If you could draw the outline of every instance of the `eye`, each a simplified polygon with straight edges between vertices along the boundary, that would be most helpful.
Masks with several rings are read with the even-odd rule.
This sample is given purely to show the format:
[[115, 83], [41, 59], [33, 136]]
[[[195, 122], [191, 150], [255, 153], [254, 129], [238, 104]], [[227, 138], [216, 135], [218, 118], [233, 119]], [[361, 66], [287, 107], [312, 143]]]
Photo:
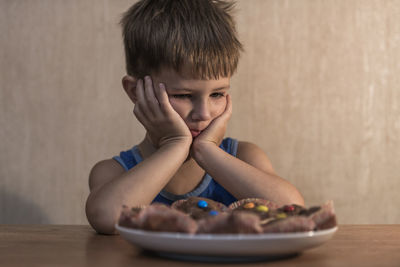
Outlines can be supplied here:
[[191, 95], [189, 94], [173, 94], [172, 97], [175, 98], [180, 99], [191, 98]]
[[225, 96], [225, 94], [221, 92], [217, 92], [210, 95], [210, 96], [214, 98], [220, 98]]

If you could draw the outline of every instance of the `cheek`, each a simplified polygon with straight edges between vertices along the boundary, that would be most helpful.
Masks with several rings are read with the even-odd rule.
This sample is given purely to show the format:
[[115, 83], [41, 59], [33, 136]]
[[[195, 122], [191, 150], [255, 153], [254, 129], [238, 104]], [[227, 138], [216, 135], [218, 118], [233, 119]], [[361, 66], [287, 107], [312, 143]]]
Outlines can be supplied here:
[[172, 107], [184, 120], [188, 115], [187, 113], [188, 108], [186, 107], [187, 105], [181, 101], [173, 98], [170, 98], [169, 100]]
[[214, 104], [213, 113], [213, 117], [217, 117], [221, 115], [224, 111], [226, 107], [226, 98], [222, 98], [218, 100]]

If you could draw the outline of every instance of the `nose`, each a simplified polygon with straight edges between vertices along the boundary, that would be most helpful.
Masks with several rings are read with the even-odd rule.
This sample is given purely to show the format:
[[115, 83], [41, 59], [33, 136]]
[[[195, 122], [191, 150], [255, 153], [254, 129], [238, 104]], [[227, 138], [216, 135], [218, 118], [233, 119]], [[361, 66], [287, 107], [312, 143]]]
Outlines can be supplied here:
[[194, 104], [192, 112], [192, 119], [195, 121], [206, 121], [211, 119], [210, 107], [208, 101], [206, 100], [201, 100], [194, 103]]

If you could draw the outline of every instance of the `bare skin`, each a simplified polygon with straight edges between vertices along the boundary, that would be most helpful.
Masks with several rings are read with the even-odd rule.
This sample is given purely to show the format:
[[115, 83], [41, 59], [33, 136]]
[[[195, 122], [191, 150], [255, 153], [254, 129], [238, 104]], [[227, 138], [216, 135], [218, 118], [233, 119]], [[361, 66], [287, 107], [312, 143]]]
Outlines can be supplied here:
[[229, 78], [225, 77], [217, 80], [197, 80], [165, 68], [160, 73], [152, 75], [152, 79], [148, 76], [141, 80], [126, 75], [123, 79], [124, 89], [135, 104], [134, 113], [136, 117], [146, 129], [146, 138], [138, 145], [144, 161], [126, 172], [117, 162], [112, 159], [101, 161], [94, 166], [89, 177], [90, 194], [86, 204], [86, 212], [89, 222], [98, 233], [115, 234], [114, 226], [120, 213], [122, 205], [132, 206], [151, 203], [158, 193], [163, 189], [174, 194], [182, 194], [192, 191], [198, 184], [206, 172], [238, 199], [250, 197], [266, 198], [279, 204], [295, 204], [304, 205], [303, 197], [293, 185], [276, 175], [268, 158], [262, 150], [252, 143], [239, 142], [237, 157], [232, 156], [220, 149], [219, 145], [224, 137], [227, 125], [232, 113], [232, 103], [229, 94]]

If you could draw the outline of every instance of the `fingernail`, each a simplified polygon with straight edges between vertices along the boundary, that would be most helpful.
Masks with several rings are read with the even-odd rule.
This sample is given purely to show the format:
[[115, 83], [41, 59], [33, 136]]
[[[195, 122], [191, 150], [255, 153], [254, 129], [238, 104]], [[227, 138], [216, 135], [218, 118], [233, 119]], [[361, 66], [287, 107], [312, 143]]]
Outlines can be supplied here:
[[165, 87], [163, 83], [159, 83], [159, 86], [161, 89], [165, 89]]

